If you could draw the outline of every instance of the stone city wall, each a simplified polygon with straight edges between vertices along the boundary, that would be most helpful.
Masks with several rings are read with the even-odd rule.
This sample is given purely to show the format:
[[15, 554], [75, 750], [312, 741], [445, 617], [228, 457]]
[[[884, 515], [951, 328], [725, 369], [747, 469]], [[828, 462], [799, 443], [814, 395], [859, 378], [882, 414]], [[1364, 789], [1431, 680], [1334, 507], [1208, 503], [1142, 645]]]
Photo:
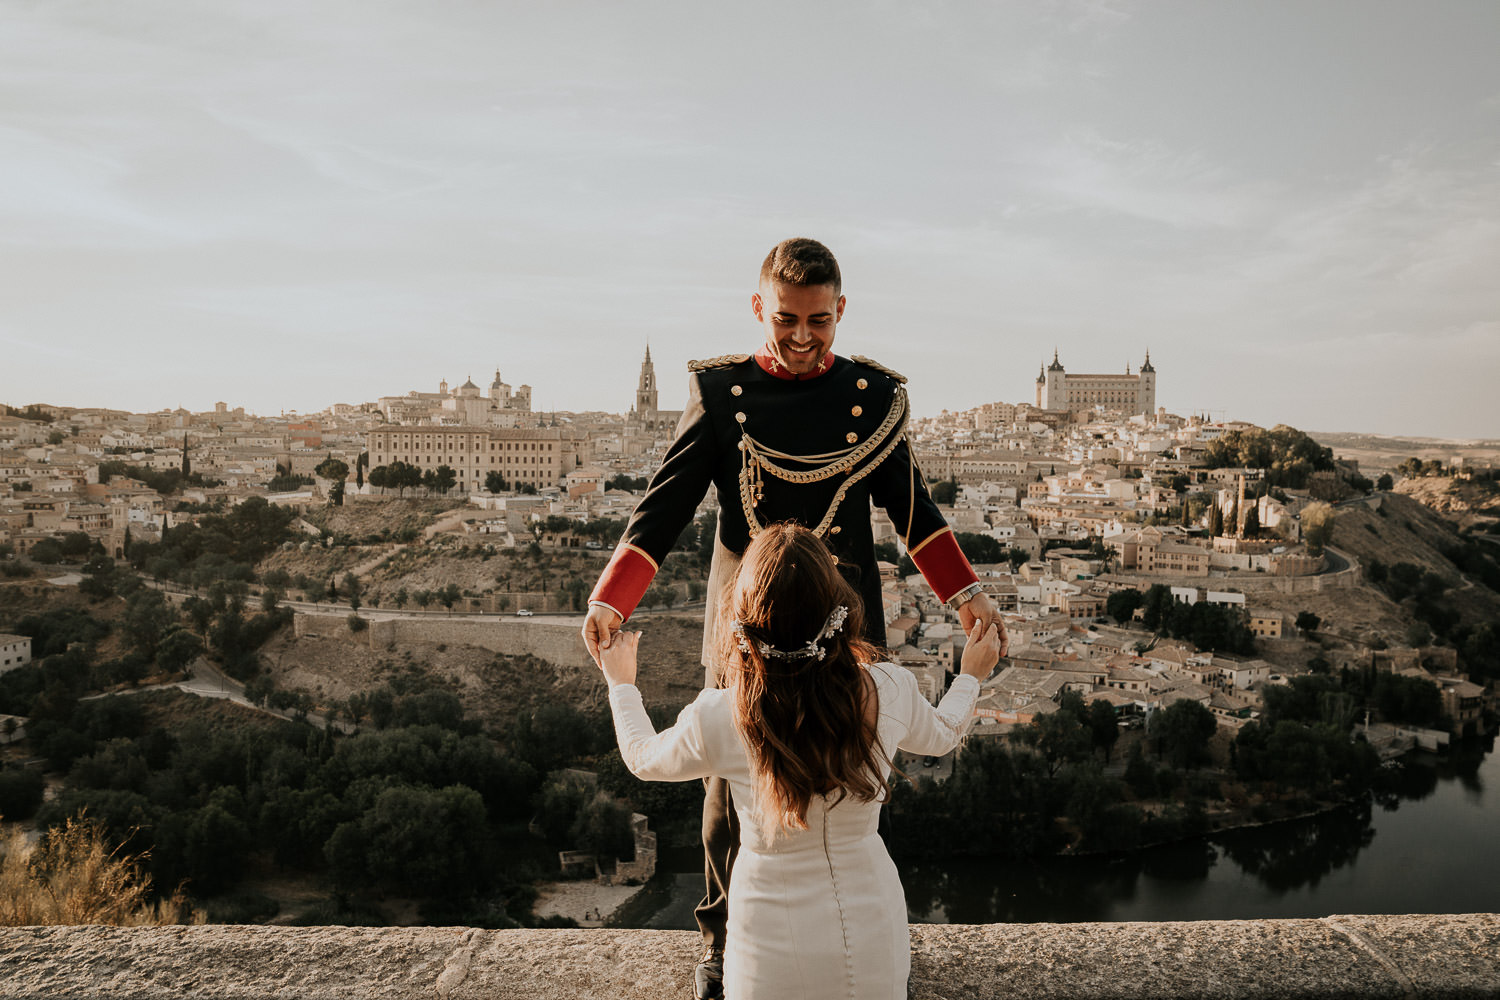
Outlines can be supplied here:
[[1346, 568], [1337, 572], [1303, 576], [1292, 576], [1250, 571], [1231, 572], [1221, 576], [1175, 576], [1167, 574], [1135, 574], [1124, 571], [1116, 571], [1100, 578], [1113, 585], [1110, 589], [1118, 589], [1122, 585], [1144, 590], [1155, 584], [1219, 590], [1233, 589], [1248, 594], [1274, 592], [1293, 594], [1315, 593], [1333, 589], [1348, 589], [1358, 585], [1360, 578], [1360, 565], [1352, 555], [1340, 553], [1349, 564]]
[[[679, 1000], [690, 995], [691, 969], [702, 942], [697, 932], [632, 930], [484, 930], [469, 928], [272, 927], [215, 925], [165, 928], [47, 927], [0, 928], [0, 993], [11, 1000], [63, 997], [121, 1000], [258, 1000], [268, 998], [393, 1000], [487, 998]], [[1472, 914], [1412, 916], [1333, 916], [1320, 919], [1133, 923], [918, 925], [912, 927], [912, 1000], [1318, 1000], [1373, 998], [1452, 1000], [1500, 996], [1500, 915]]]
[[526, 621], [522, 619], [499, 619], [432, 616], [370, 620], [364, 632], [352, 633], [347, 626], [347, 615], [311, 614], [298, 612], [294, 619], [295, 634], [339, 639], [376, 648], [422, 644], [472, 645], [507, 655], [529, 654], [558, 665], [585, 665], [591, 663], [577, 625]]

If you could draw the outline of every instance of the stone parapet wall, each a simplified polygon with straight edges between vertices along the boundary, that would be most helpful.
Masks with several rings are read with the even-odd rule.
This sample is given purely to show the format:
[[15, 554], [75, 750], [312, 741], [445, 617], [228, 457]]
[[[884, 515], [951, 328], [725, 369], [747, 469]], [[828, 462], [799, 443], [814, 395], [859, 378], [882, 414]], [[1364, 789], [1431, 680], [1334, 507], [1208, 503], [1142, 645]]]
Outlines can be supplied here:
[[507, 655], [532, 655], [558, 665], [569, 666], [592, 665], [577, 625], [527, 621], [522, 619], [487, 619], [438, 616], [393, 618], [369, 621], [367, 629], [359, 633], [349, 632], [346, 615], [309, 614], [298, 612], [294, 619], [295, 634], [339, 639], [379, 649], [392, 645], [400, 647], [418, 644], [472, 645]]
[[1249, 571], [1236, 572], [1214, 577], [1194, 576], [1176, 576], [1169, 574], [1137, 574], [1122, 570], [1113, 572], [1099, 579], [1131, 586], [1144, 590], [1155, 584], [1219, 590], [1234, 589], [1248, 594], [1273, 592], [1293, 594], [1309, 594], [1334, 589], [1345, 589], [1355, 587], [1360, 579], [1360, 566], [1352, 555], [1340, 553], [1350, 565], [1337, 572], [1312, 575], [1282, 575]]
[[[157, 928], [67, 927], [0, 928], [0, 995], [16, 1000], [62, 997], [138, 1000], [298, 998], [302, 1000], [453, 998], [619, 998], [677, 1000], [690, 995], [691, 966], [702, 941], [696, 932], [619, 930], [481, 930], [469, 928], [394, 928], [204, 926]], [[1478, 998], [1500, 996], [1500, 916], [1493, 914], [1421, 916], [1334, 916], [1316, 920], [1213, 921], [1180, 923], [921, 925], [911, 927], [913, 1000], [1062, 1000], [1125, 1000], [1199, 998], [1222, 1000], [1331, 1000], [1335, 998]]]

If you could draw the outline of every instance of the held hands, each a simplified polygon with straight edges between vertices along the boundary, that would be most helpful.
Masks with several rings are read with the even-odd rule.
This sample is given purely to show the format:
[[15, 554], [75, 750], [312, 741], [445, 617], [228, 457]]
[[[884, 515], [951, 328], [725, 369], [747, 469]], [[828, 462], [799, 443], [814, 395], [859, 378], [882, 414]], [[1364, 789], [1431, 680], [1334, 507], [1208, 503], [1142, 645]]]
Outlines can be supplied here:
[[989, 623], [976, 619], [967, 636], [968, 641], [961, 656], [961, 673], [974, 677], [978, 680], [983, 681], [999, 661], [1004, 643], [1000, 626], [997, 621]]
[[623, 684], [634, 684], [637, 673], [637, 648], [641, 632], [621, 632], [616, 634], [608, 646], [603, 648], [597, 660], [605, 676], [607, 682], [611, 687]]
[[958, 611], [961, 626], [964, 630], [966, 635], [971, 634], [976, 621], [995, 625], [998, 630], [1001, 644], [999, 654], [1000, 658], [1008, 655], [1009, 637], [1000, 614], [987, 594], [981, 592], [961, 606]]
[[622, 620], [618, 614], [606, 606], [594, 604], [589, 607], [582, 630], [582, 635], [589, 653], [596, 663], [599, 662], [601, 649], [608, 649], [620, 632]]

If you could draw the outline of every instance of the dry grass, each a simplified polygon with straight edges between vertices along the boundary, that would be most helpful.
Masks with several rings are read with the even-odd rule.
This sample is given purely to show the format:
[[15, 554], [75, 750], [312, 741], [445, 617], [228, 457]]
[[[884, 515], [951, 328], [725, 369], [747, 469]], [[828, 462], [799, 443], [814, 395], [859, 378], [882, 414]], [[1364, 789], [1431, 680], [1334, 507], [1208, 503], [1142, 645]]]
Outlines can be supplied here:
[[142, 867], [142, 856], [124, 854], [108, 845], [99, 826], [83, 817], [68, 820], [63, 827], [51, 829], [35, 844], [17, 827], [0, 840], [0, 926], [77, 925], [156, 926], [205, 922], [202, 912], [193, 910], [179, 891], [166, 899], [151, 900], [151, 880]]

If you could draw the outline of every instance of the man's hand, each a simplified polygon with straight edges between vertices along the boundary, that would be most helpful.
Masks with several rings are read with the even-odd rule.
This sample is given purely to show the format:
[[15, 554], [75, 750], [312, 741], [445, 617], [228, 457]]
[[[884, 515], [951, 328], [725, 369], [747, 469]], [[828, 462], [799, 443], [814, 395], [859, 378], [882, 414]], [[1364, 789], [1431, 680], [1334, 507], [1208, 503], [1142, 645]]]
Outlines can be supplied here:
[[622, 624], [622, 618], [613, 610], [602, 605], [595, 604], [590, 606], [581, 631], [589, 653], [596, 663], [600, 663], [601, 649], [609, 649], [615, 636], [619, 635]]
[[987, 678], [1000, 658], [1003, 640], [997, 623], [991, 623], [975, 618], [973, 627], [966, 636], [967, 643], [961, 655], [960, 672], [982, 682]]
[[1008, 655], [1009, 636], [1000, 614], [987, 594], [981, 592], [959, 607], [958, 612], [961, 625], [966, 635], [972, 634], [975, 621], [982, 621], [987, 624], [994, 624], [997, 628], [1000, 641], [999, 657], [1003, 658]]

